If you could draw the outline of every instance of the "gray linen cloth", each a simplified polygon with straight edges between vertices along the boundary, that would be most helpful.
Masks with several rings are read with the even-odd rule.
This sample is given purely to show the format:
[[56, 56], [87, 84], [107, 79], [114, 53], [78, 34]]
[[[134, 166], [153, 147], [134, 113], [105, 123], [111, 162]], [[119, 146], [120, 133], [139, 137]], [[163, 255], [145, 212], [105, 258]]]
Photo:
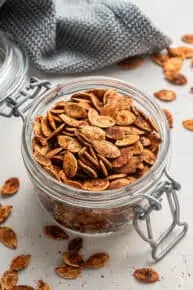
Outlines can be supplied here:
[[169, 38], [156, 28], [151, 22], [139, 9], [136, 5], [126, 0], [60, 0], [56, 1], [52, 0], [0, 0], [0, 28], [6, 32], [18, 43], [31, 59], [36, 67], [47, 72], [74, 73], [92, 71], [117, 62], [127, 57], [138, 55], [147, 54], [158, 51], [168, 46], [170, 42]]

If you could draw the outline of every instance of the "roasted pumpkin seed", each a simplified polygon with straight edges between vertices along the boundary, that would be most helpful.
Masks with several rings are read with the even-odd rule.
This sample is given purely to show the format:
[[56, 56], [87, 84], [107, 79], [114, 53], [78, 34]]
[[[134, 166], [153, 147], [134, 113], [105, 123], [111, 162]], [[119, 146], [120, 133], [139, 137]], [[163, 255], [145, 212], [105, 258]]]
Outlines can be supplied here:
[[156, 54], [152, 55], [152, 60], [157, 64], [161, 66], [163, 66], [165, 62], [169, 59], [169, 56], [166, 54]]
[[10, 266], [11, 270], [16, 271], [20, 271], [28, 267], [29, 264], [31, 259], [31, 255], [20, 255], [13, 259]]
[[105, 116], [100, 116], [97, 112], [96, 110], [92, 109], [91, 108], [88, 112], [88, 118], [91, 124], [98, 127], [102, 128], [106, 128], [111, 127], [115, 125], [115, 120], [113, 118]]
[[81, 145], [75, 138], [68, 136], [59, 135], [57, 138], [59, 146], [72, 152], [75, 153], [80, 151], [82, 147]]
[[116, 158], [120, 156], [120, 151], [117, 146], [116, 146], [112, 143], [108, 141], [103, 140], [101, 141], [93, 141], [92, 143], [95, 150], [101, 155], [108, 158]]
[[65, 125], [63, 124], [62, 124], [52, 132], [47, 138], [47, 140], [49, 140], [59, 134], [63, 129]]
[[4, 272], [1, 278], [0, 285], [2, 290], [9, 290], [13, 289], [13, 287], [17, 284], [18, 280], [18, 275], [16, 271], [8, 270]]
[[15, 177], [12, 177], [6, 180], [5, 181], [1, 189], [1, 195], [4, 196], [10, 196], [18, 192], [19, 191], [20, 183], [19, 179]]
[[116, 141], [115, 144], [120, 147], [127, 146], [134, 144], [139, 140], [139, 136], [137, 135], [130, 135], [129, 137], [129, 135], [123, 139], [119, 140]]
[[183, 58], [181, 57], [172, 57], [170, 58], [164, 62], [163, 66], [164, 70], [165, 73], [168, 74], [172, 74], [174, 75], [180, 72], [181, 69], [183, 64]]
[[86, 111], [83, 107], [76, 103], [66, 102], [66, 104], [64, 106], [64, 110], [65, 114], [66, 114], [71, 117], [74, 118], [85, 118], [87, 116], [87, 112]]
[[90, 89], [92, 90], [88, 90], [87, 93], [95, 95], [100, 101], [103, 101], [103, 98], [107, 90], [105, 89]]
[[48, 167], [51, 166], [51, 162], [49, 158], [44, 155], [43, 155], [38, 152], [34, 152], [33, 157], [34, 155], [35, 160], [41, 165], [44, 167]]
[[106, 177], [108, 176], [108, 171], [103, 161], [101, 160], [99, 160], [99, 165], [103, 176]]
[[172, 128], [173, 128], [174, 124], [173, 116], [172, 116], [171, 112], [167, 109], [163, 109], [163, 111], [167, 119], [169, 127]]
[[134, 124], [139, 128], [145, 131], [146, 131], [150, 132], [151, 130], [151, 128], [148, 122], [143, 119], [143, 118], [139, 116], [140, 117], [137, 117]]
[[182, 123], [185, 129], [186, 128], [188, 130], [193, 131], [193, 119], [187, 119], [189, 120], [184, 120]]
[[88, 142], [92, 142], [94, 140], [105, 140], [105, 132], [100, 128], [93, 126], [85, 126], [79, 130], [81, 132], [81, 136], [86, 137], [86, 139]]
[[142, 155], [142, 157], [143, 161], [147, 163], [148, 164], [153, 165], [156, 159], [156, 157], [153, 152], [148, 149], [144, 149]]
[[184, 41], [186, 43], [193, 44], [193, 34], [186, 34], [184, 35], [183, 35], [181, 39], [183, 40], [181, 41]]
[[42, 134], [41, 126], [41, 122], [43, 118], [42, 116], [37, 116], [34, 121], [33, 124], [33, 129], [34, 135], [41, 136]]
[[0, 242], [5, 246], [11, 249], [16, 249], [17, 247], [17, 238], [16, 234], [11, 228], [3, 226], [1, 226], [0, 229]]
[[74, 177], [76, 175], [78, 167], [77, 161], [74, 155], [69, 151], [67, 151], [66, 153], [65, 151], [63, 165], [64, 172], [66, 175], [66, 176], [70, 177]]
[[110, 139], [116, 140], [123, 139], [125, 136], [124, 131], [120, 128], [122, 127], [114, 126], [112, 127], [110, 127], [106, 129], [106, 137]]
[[37, 290], [51, 290], [50, 286], [48, 284], [41, 280], [39, 280], [37, 286]]
[[108, 176], [107, 179], [107, 180], [111, 181], [112, 180], [123, 178], [126, 176], [127, 176], [127, 174], [121, 173], [119, 174], [113, 174]]
[[65, 279], [75, 279], [79, 277], [81, 273], [81, 268], [76, 268], [68, 265], [64, 265], [64, 266], [57, 267], [56, 269], [56, 273], [61, 277]]
[[118, 112], [119, 108], [119, 105], [117, 100], [109, 102], [108, 102], [103, 106], [105, 107], [102, 107], [100, 111], [101, 115], [105, 116], [112, 117], [114, 118]]
[[99, 154], [97, 155], [100, 160], [102, 160], [102, 161], [107, 169], [107, 170], [111, 170], [112, 169], [112, 165], [110, 161], [106, 158], [103, 156]]
[[172, 101], [176, 99], [176, 93], [174, 91], [170, 90], [161, 90], [156, 92], [155, 91], [154, 96], [160, 100], [168, 102]]
[[94, 254], [87, 259], [85, 263], [85, 268], [93, 268], [97, 269], [105, 266], [109, 260], [109, 255], [105, 253], [97, 253], [95, 254]]
[[93, 178], [97, 178], [98, 176], [97, 172], [93, 169], [80, 160], [78, 160], [78, 165], [89, 177]]
[[130, 161], [124, 166], [120, 168], [117, 168], [116, 171], [120, 173], [124, 173], [129, 174], [135, 173], [140, 162], [140, 160], [136, 157], [132, 157]]
[[64, 183], [69, 186], [79, 189], [82, 189], [82, 184], [78, 181], [71, 180], [65, 179], [67, 180], [63, 180], [63, 184]]
[[66, 114], [60, 114], [59, 116], [64, 123], [72, 127], [76, 127], [78, 128], [87, 124], [87, 123], [88, 122], [84, 121], [77, 120], [71, 117]]
[[118, 99], [120, 95], [118, 94], [117, 90], [113, 89], [108, 89], [105, 93], [103, 97], [103, 103], [106, 104], [109, 102], [112, 102]]
[[69, 242], [68, 247], [69, 252], [74, 253], [78, 253], [82, 248], [83, 243], [83, 239], [80, 237], [73, 239]]
[[134, 123], [136, 118], [134, 114], [127, 110], [121, 110], [123, 111], [119, 111], [116, 116], [116, 124], [122, 126], [130, 125]]
[[175, 57], [188, 58], [192, 58], [193, 56], [193, 49], [189, 47], [186, 47], [182, 46], [180, 47], [172, 48], [168, 48], [168, 52], [170, 56]]
[[38, 152], [42, 155], [45, 155], [47, 153], [48, 149], [48, 144], [45, 138], [44, 138], [40, 136], [35, 136], [32, 141], [32, 144], [33, 152]]
[[48, 111], [47, 114], [48, 121], [50, 125], [50, 127], [54, 130], [56, 130], [56, 123], [54, 117], [50, 111]]
[[109, 185], [109, 181], [104, 179], [91, 179], [93, 180], [88, 180], [83, 183], [83, 189], [93, 191], [102, 191], [107, 189]]
[[49, 126], [49, 122], [47, 116], [46, 116], [42, 118], [41, 121], [41, 130], [44, 136], [47, 137], [52, 133], [52, 132]]
[[48, 237], [55, 240], [63, 240], [68, 239], [68, 236], [66, 232], [62, 229], [56, 225], [49, 225], [44, 227], [44, 234]]
[[183, 85], [187, 84], [188, 81], [186, 76], [182, 74], [178, 73], [174, 75], [172, 74], [165, 74], [167, 80], [174, 84], [179, 85]]
[[119, 157], [112, 161], [112, 167], [114, 168], [118, 168], [122, 167], [128, 163], [132, 157], [133, 156], [133, 152], [129, 147], [125, 147], [125, 148], [120, 149], [120, 153], [121, 152]]
[[141, 282], [146, 283], [153, 283], [159, 281], [159, 277], [158, 273], [154, 270], [149, 268], [143, 268], [139, 269], [136, 269], [133, 274], [136, 279]]
[[129, 180], [126, 178], [122, 178], [118, 179], [111, 181], [108, 189], [116, 189], [129, 185], [131, 183], [130, 180]]
[[84, 261], [81, 255], [76, 252], [65, 252], [63, 255], [63, 259], [65, 264], [76, 268], [80, 268], [83, 267], [84, 263]]
[[9, 205], [1, 205], [0, 203], [0, 224], [6, 221], [11, 214], [12, 212], [13, 206]]

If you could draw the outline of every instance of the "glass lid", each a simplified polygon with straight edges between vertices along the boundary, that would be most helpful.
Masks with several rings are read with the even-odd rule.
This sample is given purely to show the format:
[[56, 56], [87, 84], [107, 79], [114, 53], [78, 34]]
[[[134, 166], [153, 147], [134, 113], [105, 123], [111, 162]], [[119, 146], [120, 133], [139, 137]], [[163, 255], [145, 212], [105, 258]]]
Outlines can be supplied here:
[[26, 56], [25, 56], [18, 46], [15, 45], [12, 41], [8, 39], [2, 31], [0, 31], [0, 93], [0, 103], [9, 97], [15, 96], [24, 84], [27, 78], [28, 64], [28, 60]]

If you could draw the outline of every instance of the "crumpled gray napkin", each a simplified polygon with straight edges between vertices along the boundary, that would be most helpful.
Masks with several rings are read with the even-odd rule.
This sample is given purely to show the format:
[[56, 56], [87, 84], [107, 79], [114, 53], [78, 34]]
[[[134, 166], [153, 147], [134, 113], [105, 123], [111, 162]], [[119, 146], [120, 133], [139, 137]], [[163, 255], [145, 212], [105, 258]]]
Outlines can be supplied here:
[[126, 0], [58, 0], [58, 2], [51, 0], [0, 0], [0, 28], [9, 33], [14, 40], [18, 43], [29, 56], [38, 69], [48, 72], [73, 73], [91, 71], [101, 68], [110, 64], [115, 63], [127, 57], [132, 56], [156, 52], [168, 46], [170, 42], [169, 38], [162, 34], [140, 10], [137, 6]]

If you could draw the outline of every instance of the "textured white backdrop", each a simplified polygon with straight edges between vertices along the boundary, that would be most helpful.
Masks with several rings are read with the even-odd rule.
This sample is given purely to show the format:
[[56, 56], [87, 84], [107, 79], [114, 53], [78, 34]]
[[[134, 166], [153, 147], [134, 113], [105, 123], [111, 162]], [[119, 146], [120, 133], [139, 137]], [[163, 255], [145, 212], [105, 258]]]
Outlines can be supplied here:
[[[54, 269], [61, 261], [61, 256], [57, 252], [65, 248], [66, 243], [49, 240], [41, 235], [43, 226], [50, 223], [51, 219], [40, 209], [22, 161], [20, 149], [20, 138], [22, 126], [22, 122], [17, 119], [6, 120], [0, 118], [0, 183], [9, 176], [18, 176], [21, 181], [21, 189], [19, 194], [8, 200], [2, 202], [14, 204], [14, 211], [12, 216], [6, 224], [14, 228], [18, 235], [18, 249], [14, 251], [7, 249], [0, 245], [0, 274], [4, 271], [13, 257], [21, 253], [32, 253], [32, 261], [28, 269], [20, 274], [20, 283], [35, 286], [35, 281], [41, 278], [46, 280], [54, 290], [68, 289], [73, 290], [99, 290], [103, 289], [110, 290], [118, 289], [123, 290], [160, 289], [175, 290], [179, 289], [191, 290], [193, 283], [192, 271], [193, 267], [193, 233], [192, 229], [193, 219], [193, 186], [192, 175], [193, 153], [193, 133], [184, 130], [181, 124], [182, 119], [193, 118], [193, 95], [189, 92], [190, 86], [193, 86], [193, 74], [188, 61], [184, 67], [184, 73], [188, 76], [189, 84], [183, 87], [175, 87], [167, 83], [164, 79], [160, 68], [149, 61], [142, 67], [132, 71], [122, 71], [116, 65], [91, 74], [92, 75], [102, 75], [114, 77], [130, 82], [151, 94], [156, 90], [166, 88], [174, 88], [177, 92], [177, 100], [169, 104], [160, 103], [161, 107], [166, 107], [174, 114], [175, 122], [173, 133], [172, 167], [171, 171], [173, 176], [182, 183], [182, 190], [180, 195], [182, 219], [188, 221], [190, 228], [187, 236], [164, 260], [153, 266], [163, 278], [156, 285], [146, 286], [135, 282], [131, 274], [134, 268], [148, 265], [149, 255], [149, 248], [133, 231], [128, 235], [118, 236], [104, 239], [85, 239], [84, 250], [85, 255], [101, 250], [110, 252], [111, 259], [108, 267], [95, 271], [88, 271], [83, 273], [82, 277], [74, 281], [62, 280], [55, 275]], [[180, 37], [183, 33], [193, 32], [192, 19], [193, 2], [189, 0], [182, 1], [172, 0], [136, 0], [137, 3], [165, 33], [172, 37], [176, 44], [181, 44]], [[155, 223], [159, 230], [167, 223], [167, 214], [157, 215]], [[48, 77], [53, 83], [64, 82], [72, 77]], [[44, 77], [32, 68], [30, 73]]]

